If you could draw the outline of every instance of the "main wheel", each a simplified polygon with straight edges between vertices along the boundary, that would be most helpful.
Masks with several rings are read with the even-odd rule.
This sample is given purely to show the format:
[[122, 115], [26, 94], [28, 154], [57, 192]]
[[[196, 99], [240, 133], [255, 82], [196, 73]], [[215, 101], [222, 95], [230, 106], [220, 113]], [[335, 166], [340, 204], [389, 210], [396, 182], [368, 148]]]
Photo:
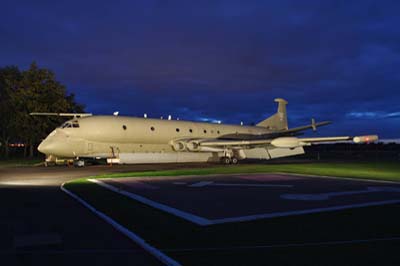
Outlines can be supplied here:
[[227, 165], [231, 163], [231, 159], [228, 157], [222, 157], [221, 160], [222, 163]]
[[236, 157], [232, 157], [231, 160], [232, 165], [233, 164], [237, 164], [238, 163], [238, 159]]

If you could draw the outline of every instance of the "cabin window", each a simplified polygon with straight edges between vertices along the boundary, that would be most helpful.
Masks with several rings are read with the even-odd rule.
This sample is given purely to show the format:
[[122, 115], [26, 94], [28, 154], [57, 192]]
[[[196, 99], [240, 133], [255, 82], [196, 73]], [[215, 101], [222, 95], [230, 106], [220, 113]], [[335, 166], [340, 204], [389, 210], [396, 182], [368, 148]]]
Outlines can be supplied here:
[[220, 131], [218, 129], [217, 134], [220, 134]]
[[204, 129], [203, 131], [206, 135], [207, 132], [208, 131]]
[[176, 128], [176, 132], [179, 132], [181, 130], [178, 128]]
[[128, 126], [124, 125], [122, 126], [123, 130], [126, 130], [128, 128], [126, 127]]
[[193, 133], [193, 130], [191, 129], [188, 130], [190, 131], [188, 132]]
[[155, 128], [153, 126], [150, 128], [152, 132], [153, 130], [154, 132]]

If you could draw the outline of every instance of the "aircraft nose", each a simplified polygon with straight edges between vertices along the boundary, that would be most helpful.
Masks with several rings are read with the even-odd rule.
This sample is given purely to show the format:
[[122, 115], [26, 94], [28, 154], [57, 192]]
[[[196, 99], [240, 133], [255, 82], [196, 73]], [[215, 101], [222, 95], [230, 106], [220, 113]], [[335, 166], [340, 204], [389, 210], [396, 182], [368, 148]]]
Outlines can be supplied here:
[[50, 137], [48, 137], [42, 141], [39, 145], [37, 149], [38, 149], [38, 151], [44, 154], [48, 155], [53, 154], [56, 152], [56, 148], [57, 146], [53, 139]]
[[47, 154], [49, 150], [48, 147], [49, 146], [46, 140], [43, 140], [40, 144], [37, 149], [38, 149], [38, 151], [44, 154]]

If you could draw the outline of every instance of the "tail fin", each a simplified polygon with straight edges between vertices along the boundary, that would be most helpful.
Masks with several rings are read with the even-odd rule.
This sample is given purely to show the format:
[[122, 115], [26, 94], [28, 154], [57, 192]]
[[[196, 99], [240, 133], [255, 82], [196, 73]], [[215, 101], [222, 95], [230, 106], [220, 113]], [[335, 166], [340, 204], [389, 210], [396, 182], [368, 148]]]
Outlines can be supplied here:
[[286, 109], [287, 101], [281, 98], [274, 99], [276, 100], [274, 101], [278, 103], [278, 108], [277, 113], [276, 113], [268, 118], [257, 124], [257, 126], [264, 127], [265, 127], [272, 130], [287, 130], [288, 128], [287, 115]]

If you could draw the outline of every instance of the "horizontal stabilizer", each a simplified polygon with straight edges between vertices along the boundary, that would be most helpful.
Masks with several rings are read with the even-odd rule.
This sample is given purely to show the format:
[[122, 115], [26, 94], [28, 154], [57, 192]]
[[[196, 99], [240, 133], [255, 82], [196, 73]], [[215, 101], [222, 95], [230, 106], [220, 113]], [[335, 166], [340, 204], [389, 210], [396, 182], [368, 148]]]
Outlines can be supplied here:
[[313, 129], [315, 131], [317, 127], [328, 125], [332, 123], [331, 121], [327, 121], [317, 122], [317, 123], [313, 120], [312, 124], [304, 126], [297, 127], [289, 129], [284, 132], [288, 133], [293, 132], [297, 132], [309, 129]]

